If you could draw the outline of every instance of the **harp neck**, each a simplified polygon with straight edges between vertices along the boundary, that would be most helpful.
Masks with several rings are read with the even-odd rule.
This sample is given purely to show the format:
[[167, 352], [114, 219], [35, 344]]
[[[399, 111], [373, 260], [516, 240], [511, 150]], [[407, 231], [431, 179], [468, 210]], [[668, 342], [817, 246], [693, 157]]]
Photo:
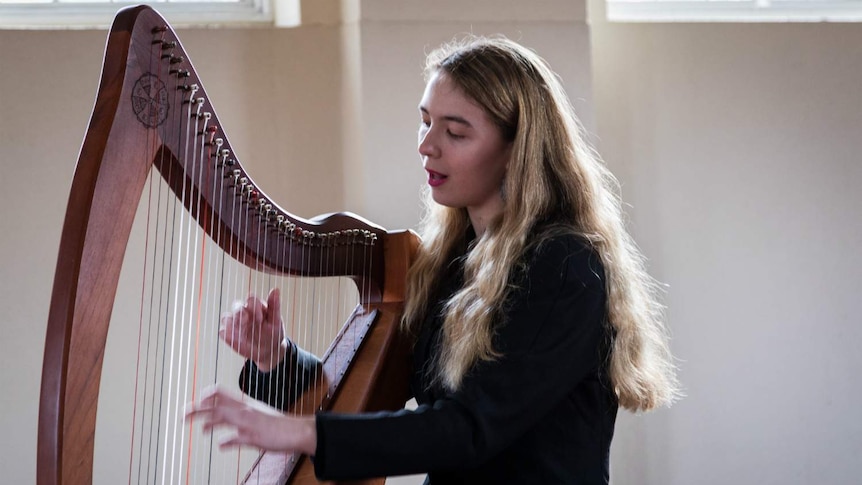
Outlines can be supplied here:
[[49, 315], [42, 379], [37, 464], [38, 484], [92, 482], [93, 439], [104, 349], [122, 263], [138, 202], [153, 166], [200, 226], [228, 255], [257, 270], [299, 276], [347, 276], [357, 281], [362, 304], [402, 301], [405, 273], [418, 243], [412, 232], [391, 232], [347, 212], [304, 220], [282, 209], [266, 195], [242, 166], [199, 78], [180, 43], [164, 19], [148, 6], [126, 8], [119, 13], [109, 35], [97, 99], [75, 171], [62, 234]]

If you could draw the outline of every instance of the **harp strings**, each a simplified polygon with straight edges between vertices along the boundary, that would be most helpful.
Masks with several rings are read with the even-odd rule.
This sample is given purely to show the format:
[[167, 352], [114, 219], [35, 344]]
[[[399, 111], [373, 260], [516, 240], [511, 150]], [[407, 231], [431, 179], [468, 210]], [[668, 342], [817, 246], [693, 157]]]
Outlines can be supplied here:
[[[142, 267], [138, 292], [136, 364], [134, 370], [128, 477], [128, 483], [239, 483], [258, 454], [250, 450], [220, 451], [217, 446], [224, 433], [202, 433], [197, 425], [183, 421], [186, 403], [199, 398], [203, 388], [217, 382], [228, 388], [235, 387], [242, 360], [226, 349], [218, 335], [220, 314], [252, 293], [264, 299], [271, 288], [279, 288], [285, 337], [321, 357], [360, 298], [369, 292], [341, 278], [302, 278], [277, 274], [277, 268], [308, 267], [321, 275], [352, 274], [353, 267], [367, 268], [374, 239], [360, 231], [315, 235], [290, 225], [280, 216], [270, 221], [270, 204], [229, 162], [230, 156], [221, 150], [220, 129], [206, 110], [197, 86], [185, 84], [182, 77], [170, 70], [174, 46], [161, 35], [161, 42], [153, 42], [150, 69], [165, 86], [170, 109], [164, 122], [146, 132], [141, 153], [155, 153], [159, 173], [152, 169], [142, 200], [143, 252], [138, 264]], [[231, 207], [223, 222], [246, 236], [254, 230], [279, 236], [242, 239], [256, 241], [250, 249], [221, 229], [202, 197], [207, 193], [213, 207]], [[309, 388], [315, 396], [300, 400], [294, 412], [309, 414], [326, 398], [329, 390], [316, 370]], [[250, 263], [236, 261], [249, 252], [277, 255], [269, 268], [259, 259]], [[277, 369], [291, 374], [287, 379], [295, 383], [303, 377], [297, 365]], [[172, 137], [180, 140], [173, 154], [155, 145]], [[358, 245], [363, 249], [358, 255], [344, 248]], [[250, 335], [250, 339], [273, 339], [274, 335]], [[172, 155], [183, 160], [181, 164], [171, 160]], [[128, 308], [119, 308], [114, 313], [128, 312]], [[339, 250], [349, 257], [335, 257]], [[361, 273], [356, 280], [367, 281]]]
[[[151, 254], [150, 261], [152, 269], [150, 274], [149, 305], [144, 305], [146, 298], [142, 297], [141, 315], [138, 346], [139, 350], [135, 388], [134, 423], [131, 456], [129, 467], [129, 482], [146, 483], [156, 483], [160, 466], [165, 471], [164, 460], [160, 461], [157, 448], [162, 436], [162, 424], [165, 419], [162, 406], [167, 354], [163, 352], [167, 344], [167, 318], [162, 318], [163, 313], [167, 317], [171, 305], [170, 294], [166, 289], [165, 281], [170, 281], [173, 267], [174, 252], [158, 248], [172, 248], [176, 233], [176, 224], [169, 224], [167, 214], [176, 214], [176, 204], [163, 203], [163, 184], [158, 183], [151, 169], [148, 190], [146, 241], [145, 248], [152, 248], [152, 252], [146, 250], [144, 278], [148, 275], [146, 259]], [[160, 44], [151, 46], [150, 72], [155, 72], [158, 80], [163, 78], [162, 63], [158, 62]], [[135, 433], [137, 429], [139, 455], [135, 466]], [[148, 145], [156, 143], [151, 130], [146, 130]], [[156, 190], [155, 218], [152, 217], [153, 211], [152, 196], [155, 184]], [[173, 106], [180, 106], [176, 92], [171, 101]], [[142, 395], [139, 400], [138, 388], [142, 386]], [[155, 222], [152, 233], [150, 222], [153, 218]], [[142, 318], [145, 312], [149, 314], [147, 319]], [[143, 359], [140, 353], [142, 346], [144, 351]], [[135, 468], [137, 477], [133, 480]], [[145, 342], [142, 341], [146, 330]]]

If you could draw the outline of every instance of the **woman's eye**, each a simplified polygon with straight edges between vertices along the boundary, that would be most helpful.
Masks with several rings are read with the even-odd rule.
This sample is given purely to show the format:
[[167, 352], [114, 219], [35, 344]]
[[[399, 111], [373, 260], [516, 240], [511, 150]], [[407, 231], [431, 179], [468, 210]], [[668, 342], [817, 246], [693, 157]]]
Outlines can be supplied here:
[[460, 139], [464, 138], [464, 135], [457, 134], [452, 132], [451, 130], [447, 130], [447, 133], [451, 138], [456, 139]]

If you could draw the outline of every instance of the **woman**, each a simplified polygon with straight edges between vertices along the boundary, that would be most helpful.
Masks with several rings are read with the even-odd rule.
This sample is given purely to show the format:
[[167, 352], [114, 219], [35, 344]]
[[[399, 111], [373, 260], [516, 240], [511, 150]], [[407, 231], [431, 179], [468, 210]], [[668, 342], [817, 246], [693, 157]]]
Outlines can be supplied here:
[[[219, 390], [203, 400], [189, 414], [204, 416], [209, 425], [228, 425], [237, 429], [226, 445], [250, 444], [261, 448], [300, 451], [315, 457], [315, 470], [321, 479], [338, 479], [428, 472], [428, 483], [607, 483], [609, 451], [618, 405], [636, 412], [670, 403], [676, 395], [676, 383], [654, 282], [645, 272], [641, 256], [624, 228], [615, 179], [583, 142], [574, 112], [555, 74], [534, 52], [506, 39], [473, 38], [442, 47], [429, 56], [426, 69], [427, 86], [420, 104], [419, 153], [426, 169], [432, 202], [424, 224], [422, 247], [409, 275], [408, 296], [403, 327], [414, 338], [412, 392], [419, 405], [416, 410], [348, 416], [322, 412], [315, 417], [286, 417], [251, 411], [248, 405]], [[229, 327], [270, 327], [281, 337], [278, 294], [272, 292], [266, 304], [254, 298], [223, 322]], [[269, 343], [245, 373], [247, 393], [264, 395], [248, 383], [266, 381], [267, 370], [303, 354]], [[237, 349], [248, 357], [252, 349]], [[304, 355], [307, 368], [315, 364]]]

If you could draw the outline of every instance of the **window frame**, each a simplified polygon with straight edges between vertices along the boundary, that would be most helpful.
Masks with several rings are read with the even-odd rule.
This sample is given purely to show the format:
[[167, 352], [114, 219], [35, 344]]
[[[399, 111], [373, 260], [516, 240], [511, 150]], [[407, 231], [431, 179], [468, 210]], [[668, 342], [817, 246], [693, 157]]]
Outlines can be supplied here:
[[152, 6], [175, 27], [248, 26], [255, 25], [259, 26], [272, 25], [274, 21], [273, 8], [270, 0], [239, 0], [229, 1], [177, 0], [157, 2], [137, 1], [117, 1], [111, 0], [104, 2], [59, 2], [55, 0], [50, 3], [0, 3], [0, 29], [40, 29], [44, 30], [61, 29], [104, 29], [109, 28], [116, 14], [121, 8], [144, 4]]
[[862, 21], [862, 0], [606, 0], [606, 19], [611, 22], [858, 22]]

